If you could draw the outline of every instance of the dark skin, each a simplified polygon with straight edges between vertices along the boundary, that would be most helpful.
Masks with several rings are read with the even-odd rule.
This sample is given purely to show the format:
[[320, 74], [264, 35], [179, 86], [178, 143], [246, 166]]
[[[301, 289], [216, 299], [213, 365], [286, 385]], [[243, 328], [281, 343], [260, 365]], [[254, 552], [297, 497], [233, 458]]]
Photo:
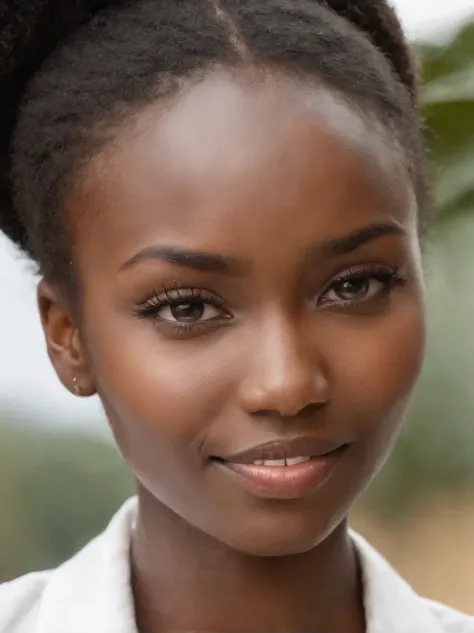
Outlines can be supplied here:
[[[50, 356], [61, 380], [71, 390], [75, 376], [83, 396], [98, 391], [121, 451], [137, 477], [140, 512], [132, 542], [132, 572], [138, 630], [144, 631], [326, 631], [332, 633], [362, 633], [365, 629], [360, 573], [347, 528], [347, 512], [389, 454], [403, 421], [422, 361], [424, 346], [424, 295], [413, 188], [391, 136], [328, 90], [259, 71], [215, 72], [168, 102], [151, 107], [120, 133], [74, 188], [66, 204], [74, 242], [74, 262], [82, 283], [80, 319], [60, 292], [45, 280], [39, 286], [39, 300]], [[349, 444], [327, 480], [309, 493], [289, 501], [251, 494], [209, 458], [245, 449], [275, 437], [293, 437], [302, 434]]]

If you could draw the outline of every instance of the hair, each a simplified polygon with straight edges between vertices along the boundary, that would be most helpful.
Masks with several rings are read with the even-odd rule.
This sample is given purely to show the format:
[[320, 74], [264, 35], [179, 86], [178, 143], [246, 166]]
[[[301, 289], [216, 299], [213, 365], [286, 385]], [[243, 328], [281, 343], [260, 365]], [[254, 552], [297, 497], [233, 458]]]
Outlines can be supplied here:
[[406, 163], [417, 194], [421, 219], [429, 205], [423, 167], [424, 156], [417, 96], [417, 69], [394, 10], [383, 0], [3, 0], [0, 17], [0, 229], [38, 264], [40, 273], [56, 284], [70, 283], [72, 256], [64, 207], [66, 197], [88, 162], [98, 155], [118, 127], [155, 100], [174, 94], [185, 79], [202, 75], [216, 67], [253, 64], [314, 78], [342, 93], [358, 107], [374, 114], [394, 135], [406, 158]]

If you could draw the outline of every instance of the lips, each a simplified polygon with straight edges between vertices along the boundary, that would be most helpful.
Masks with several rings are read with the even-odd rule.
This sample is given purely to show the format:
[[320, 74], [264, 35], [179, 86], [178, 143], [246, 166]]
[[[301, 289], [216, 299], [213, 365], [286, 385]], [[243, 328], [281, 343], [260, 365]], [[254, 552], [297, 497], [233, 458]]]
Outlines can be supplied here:
[[284, 438], [263, 443], [238, 453], [222, 455], [216, 458], [221, 461], [238, 464], [252, 464], [270, 466], [276, 466], [295, 465], [294, 460], [299, 460], [297, 463], [332, 453], [343, 447], [346, 443], [319, 439], [311, 436], [307, 436], [288, 439]]
[[213, 458], [214, 463], [219, 467], [220, 471], [251, 493], [257, 496], [276, 499], [297, 499], [316, 491], [330, 476], [334, 469], [343, 457], [348, 447], [347, 443], [324, 441], [311, 437], [300, 437], [292, 439], [273, 440], [239, 453]]

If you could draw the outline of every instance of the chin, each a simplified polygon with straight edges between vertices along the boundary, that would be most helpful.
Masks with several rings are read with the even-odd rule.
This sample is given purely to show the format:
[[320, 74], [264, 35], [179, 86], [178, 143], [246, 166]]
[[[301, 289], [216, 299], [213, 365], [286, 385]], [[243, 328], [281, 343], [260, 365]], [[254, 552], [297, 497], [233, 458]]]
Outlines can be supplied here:
[[249, 556], [266, 557], [280, 557], [300, 555], [311, 551], [323, 542], [337, 529], [344, 529], [345, 517], [341, 517], [327, 522], [309, 523], [302, 517], [293, 516], [281, 521], [269, 519], [256, 521], [253, 525], [251, 521], [245, 526], [241, 524], [238, 532], [234, 531], [225, 535], [221, 534], [219, 540], [236, 551]]

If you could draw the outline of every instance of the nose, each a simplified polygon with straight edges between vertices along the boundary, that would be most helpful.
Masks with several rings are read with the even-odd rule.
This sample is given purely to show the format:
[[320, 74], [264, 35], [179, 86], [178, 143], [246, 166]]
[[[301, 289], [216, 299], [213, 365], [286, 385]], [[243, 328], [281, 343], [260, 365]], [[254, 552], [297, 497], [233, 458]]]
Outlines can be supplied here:
[[307, 330], [303, 335], [283, 317], [273, 318], [271, 324], [266, 324], [258, 334], [258, 342], [253, 348], [246, 369], [246, 374], [240, 386], [239, 396], [241, 408], [251, 414], [268, 414], [282, 416], [295, 416], [311, 405], [323, 405], [329, 401], [330, 393], [330, 386], [324, 361], [315, 348], [315, 343], [309, 340]]

